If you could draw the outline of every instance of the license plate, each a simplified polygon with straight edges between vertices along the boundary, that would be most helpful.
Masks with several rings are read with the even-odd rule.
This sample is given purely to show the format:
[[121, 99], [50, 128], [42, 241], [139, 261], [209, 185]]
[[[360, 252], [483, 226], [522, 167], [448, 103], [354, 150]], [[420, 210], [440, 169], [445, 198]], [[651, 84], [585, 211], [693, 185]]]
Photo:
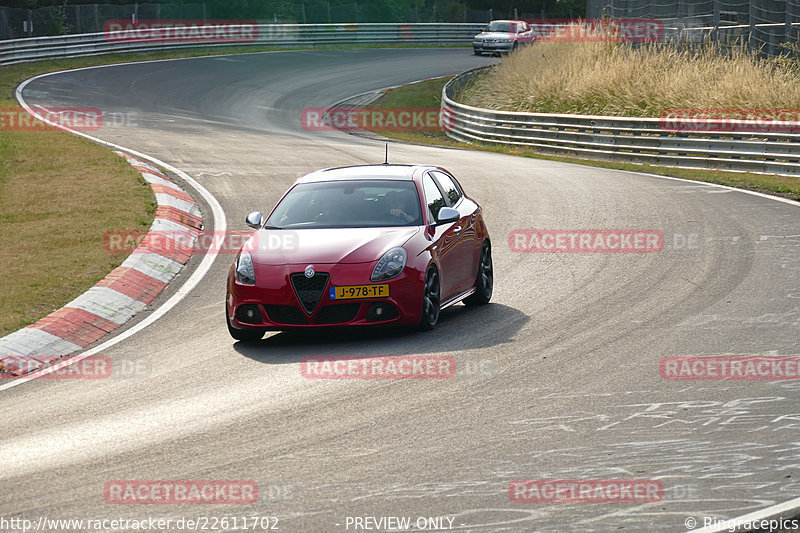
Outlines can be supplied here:
[[364, 298], [385, 297], [389, 296], [389, 284], [381, 284], [379, 285], [368, 285], [346, 286], [330, 287], [330, 300], [353, 299]]

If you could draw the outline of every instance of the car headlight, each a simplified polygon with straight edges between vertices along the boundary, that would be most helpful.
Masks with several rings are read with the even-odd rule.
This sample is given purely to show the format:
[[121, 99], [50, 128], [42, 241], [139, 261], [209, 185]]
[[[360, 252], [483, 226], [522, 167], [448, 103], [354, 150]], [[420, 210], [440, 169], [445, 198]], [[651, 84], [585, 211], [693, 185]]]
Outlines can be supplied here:
[[370, 279], [374, 282], [388, 280], [398, 276], [403, 270], [406, 264], [407, 258], [407, 253], [405, 249], [401, 247], [395, 247], [385, 253], [378, 262], [374, 268]]
[[255, 285], [255, 277], [253, 261], [250, 253], [243, 250], [237, 257], [235, 267], [235, 277], [238, 282], [244, 284], [251, 285]]

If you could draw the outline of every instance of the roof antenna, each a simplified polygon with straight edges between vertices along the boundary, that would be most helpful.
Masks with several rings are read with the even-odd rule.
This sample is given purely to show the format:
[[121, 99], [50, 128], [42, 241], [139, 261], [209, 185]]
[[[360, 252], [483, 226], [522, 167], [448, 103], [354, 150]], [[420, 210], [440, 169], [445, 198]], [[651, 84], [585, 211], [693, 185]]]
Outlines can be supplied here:
[[384, 165], [388, 165], [388, 142], [386, 142], [385, 145], [385, 159], [383, 163]]

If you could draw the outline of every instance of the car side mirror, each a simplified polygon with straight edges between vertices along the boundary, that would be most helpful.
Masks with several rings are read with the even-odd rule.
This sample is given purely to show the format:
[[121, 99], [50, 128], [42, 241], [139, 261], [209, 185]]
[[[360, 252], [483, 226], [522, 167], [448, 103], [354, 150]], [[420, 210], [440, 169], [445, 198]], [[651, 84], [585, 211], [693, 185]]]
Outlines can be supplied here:
[[247, 215], [246, 220], [245, 219], [247, 225], [252, 228], [259, 229], [262, 224], [262, 213], [258, 211], [254, 211]]
[[439, 223], [444, 223], [453, 222], [459, 219], [460, 215], [459, 211], [451, 207], [443, 207], [438, 211], [437, 219]]

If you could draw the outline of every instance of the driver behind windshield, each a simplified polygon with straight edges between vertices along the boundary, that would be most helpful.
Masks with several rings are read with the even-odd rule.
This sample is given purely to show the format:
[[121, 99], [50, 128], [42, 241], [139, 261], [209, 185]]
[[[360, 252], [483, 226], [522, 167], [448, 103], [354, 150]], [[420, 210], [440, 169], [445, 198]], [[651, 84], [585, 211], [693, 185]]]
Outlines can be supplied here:
[[408, 200], [403, 192], [397, 191], [391, 191], [386, 194], [386, 198], [388, 207], [388, 212], [390, 216], [389, 222], [395, 224], [398, 222], [402, 222], [403, 224], [407, 224], [415, 220], [417, 217], [408, 213], [409, 209], [408, 204]]

